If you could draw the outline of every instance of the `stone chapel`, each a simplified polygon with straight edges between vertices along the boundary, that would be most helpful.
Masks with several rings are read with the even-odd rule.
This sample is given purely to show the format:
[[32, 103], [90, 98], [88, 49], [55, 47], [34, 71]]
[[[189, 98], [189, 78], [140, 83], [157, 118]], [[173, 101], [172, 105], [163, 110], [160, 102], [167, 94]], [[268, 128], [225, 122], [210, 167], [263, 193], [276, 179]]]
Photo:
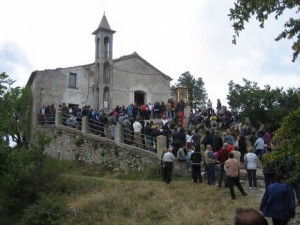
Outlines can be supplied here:
[[[148, 62], [135, 52], [132, 54], [113, 59], [113, 36], [116, 31], [112, 30], [105, 15], [104, 14], [99, 26], [92, 34], [95, 35], [95, 61], [91, 64], [32, 72], [27, 84], [30, 85], [32, 92], [32, 114], [35, 118], [41, 106], [54, 104], [57, 109], [60, 104], [64, 103], [68, 106], [80, 106], [89, 105], [97, 109], [103, 109], [109, 111], [113, 109], [118, 105], [127, 105], [133, 103], [142, 104], [146, 104], [150, 102], [162, 101], [166, 102], [170, 97], [170, 83], [172, 78], [163, 73]], [[32, 118], [34, 122], [37, 119]]]

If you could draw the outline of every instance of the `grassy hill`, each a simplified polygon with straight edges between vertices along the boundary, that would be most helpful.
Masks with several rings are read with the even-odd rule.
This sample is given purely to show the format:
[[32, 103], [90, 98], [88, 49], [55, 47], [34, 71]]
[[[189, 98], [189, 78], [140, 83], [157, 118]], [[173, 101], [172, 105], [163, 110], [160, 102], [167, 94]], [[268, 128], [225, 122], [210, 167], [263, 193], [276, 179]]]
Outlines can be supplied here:
[[46, 157], [42, 174], [45, 179], [40, 186], [36, 202], [32, 205], [28, 205], [25, 211], [13, 211], [6, 217], [2, 215], [0, 224], [83, 224], [179, 224], [203, 224], [218, 225], [231, 224], [237, 207], [251, 207], [258, 209], [260, 203], [261, 189], [250, 190], [245, 186], [248, 196], [242, 197], [236, 188], [237, 200], [231, 200], [229, 190], [215, 186], [210, 186], [205, 183], [201, 184], [193, 184], [191, 179], [180, 177], [173, 177], [171, 184], [167, 185], [161, 181], [159, 168], [149, 168], [143, 171], [112, 172], [113, 168], [103, 168], [97, 165], [93, 165], [77, 162], [60, 161]]

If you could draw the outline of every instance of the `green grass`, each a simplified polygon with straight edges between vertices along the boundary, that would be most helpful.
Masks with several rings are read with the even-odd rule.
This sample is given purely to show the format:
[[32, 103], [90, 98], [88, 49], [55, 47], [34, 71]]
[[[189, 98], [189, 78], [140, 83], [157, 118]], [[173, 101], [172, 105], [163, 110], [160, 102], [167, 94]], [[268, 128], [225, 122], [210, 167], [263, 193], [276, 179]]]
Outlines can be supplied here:
[[[231, 200], [228, 188], [220, 189], [216, 186], [209, 186], [205, 184], [197, 185], [187, 181], [175, 181], [168, 185], [162, 182], [154, 181], [147, 181], [143, 182], [137, 181], [118, 181], [106, 180], [110, 187], [93, 191], [90, 193], [85, 194], [68, 199], [68, 204], [76, 209], [77, 213], [77, 217], [71, 217], [61, 220], [61, 224], [232, 224], [235, 208], [242, 206], [258, 208], [259, 202], [254, 193], [250, 193], [245, 199], [238, 192], [236, 201]], [[102, 178], [92, 178], [96, 180]]]
[[72, 215], [66, 215], [60, 219], [59, 224], [136, 224], [221, 224], [232, 224], [236, 207], [251, 207], [258, 209], [260, 200], [254, 191], [248, 191], [248, 196], [243, 198], [236, 188], [237, 201], [231, 200], [229, 190], [215, 186], [209, 186], [205, 184], [193, 184], [188, 177], [174, 177], [170, 185], [167, 185], [161, 181], [159, 167], [155, 168], [147, 168], [143, 171], [132, 171], [113, 173], [111, 168], [103, 168], [97, 165], [91, 165], [83, 163], [73, 162], [56, 162], [60, 167], [63, 163], [62, 173], [57, 181], [51, 184], [53, 192], [60, 196], [67, 208], [73, 207], [76, 212], [76, 216]]
[[[55, 159], [46, 158], [45, 168], [51, 169], [58, 172], [58, 176], [43, 186], [42, 191], [43, 195], [52, 196], [49, 200], [39, 202], [40, 206], [32, 207], [27, 210], [27, 218], [42, 218], [43, 213], [38, 214], [38, 207], [44, 207], [48, 203], [53, 209], [53, 214], [63, 216], [55, 223], [42, 223], [45, 224], [63, 224], [61, 225], [86, 224], [128, 224], [132, 225], [139, 224], [143, 224], [147, 225], [154, 224], [198, 224], [221, 225], [232, 224], [233, 219], [236, 207], [251, 207], [258, 209], [260, 201], [256, 191], [245, 189], [248, 193], [248, 197], [242, 197], [236, 187], [235, 189], [237, 200], [231, 200], [229, 190], [215, 186], [209, 186], [205, 184], [193, 184], [189, 177], [173, 177], [172, 183], [168, 185], [161, 181], [159, 166], [152, 168], [146, 168], [142, 171], [131, 171], [114, 173], [111, 168], [107, 168], [96, 165], [87, 164], [82, 162], [59, 161]], [[63, 203], [63, 211], [54, 205], [53, 200]], [[7, 219], [4, 224], [23, 224], [21, 223], [11, 223]], [[71, 213], [66, 211], [73, 209]]]

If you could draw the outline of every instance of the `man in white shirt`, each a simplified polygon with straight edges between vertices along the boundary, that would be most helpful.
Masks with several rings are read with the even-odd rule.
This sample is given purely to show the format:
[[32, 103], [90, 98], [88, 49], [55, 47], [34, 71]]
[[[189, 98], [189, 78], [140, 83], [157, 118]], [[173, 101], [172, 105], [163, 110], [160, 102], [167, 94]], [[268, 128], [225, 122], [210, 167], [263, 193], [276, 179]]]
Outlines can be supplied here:
[[207, 103], [207, 110], [208, 114], [211, 114], [212, 112], [212, 101], [211, 103], [210, 98]]
[[153, 107], [152, 109], [152, 105], [150, 102], [148, 105], [148, 115], [149, 119], [152, 119], [153, 118], [152, 111]]
[[133, 124], [134, 134], [134, 141], [137, 146], [137, 147], [142, 148], [142, 132], [141, 134], [142, 127], [141, 123], [136, 120]]
[[175, 159], [175, 157], [172, 152], [172, 149], [169, 149], [168, 152], [163, 155], [163, 160], [162, 158], [163, 164], [165, 175], [164, 177], [166, 178], [165, 182], [168, 184], [170, 183], [171, 179], [171, 175], [173, 167], [173, 162]]

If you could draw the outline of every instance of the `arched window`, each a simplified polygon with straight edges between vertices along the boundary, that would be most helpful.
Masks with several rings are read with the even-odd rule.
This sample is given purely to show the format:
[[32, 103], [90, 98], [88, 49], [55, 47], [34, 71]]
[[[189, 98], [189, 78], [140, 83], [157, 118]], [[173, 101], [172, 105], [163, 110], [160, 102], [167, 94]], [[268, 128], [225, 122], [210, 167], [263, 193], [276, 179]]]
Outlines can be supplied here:
[[103, 107], [107, 109], [109, 108], [109, 103], [110, 95], [109, 91], [110, 92], [108, 87], [105, 87], [103, 93]]
[[100, 57], [100, 40], [101, 39], [97, 38], [96, 45], [96, 59], [99, 59]]
[[103, 82], [106, 83], [110, 83], [110, 78], [111, 80], [110, 75], [110, 64], [107, 62], [105, 62], [103, 68]]
[[101, 64], [97, 63], [96, 69], [96, 73], [95, 80], [96, 78], [95, 83], [98, 84], [99, 83], [99, 79], [100, 69], [100, 65]]
[[105, 37], [104, 40], [104, 57], [105, 59], [109, 59], [110, 57], [110, 39], [107, 37]]

